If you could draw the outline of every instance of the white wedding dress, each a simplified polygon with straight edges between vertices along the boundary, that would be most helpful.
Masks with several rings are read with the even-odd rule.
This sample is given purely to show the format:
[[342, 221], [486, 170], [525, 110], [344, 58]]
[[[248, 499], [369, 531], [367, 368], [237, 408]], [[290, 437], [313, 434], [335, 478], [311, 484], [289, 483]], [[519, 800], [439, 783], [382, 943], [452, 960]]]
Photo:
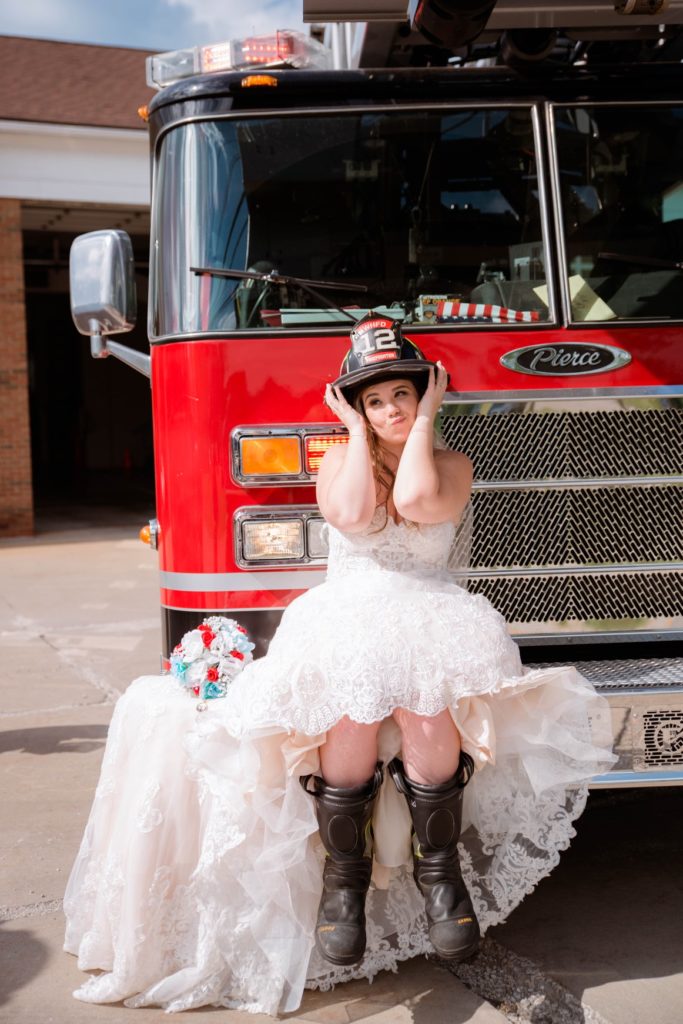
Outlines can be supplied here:
[[503, 919], [556, 863], [574, 834], [572, 822], [584, 809], [588, 780], [612, 764], [608, 706], [572, 667], [525, 671], [503, 620], [487, 600], [460, 587], [446, 569], [455, 531], [453, 524], [397, 525], [379, 511], [367, 532], [349, 536], [329, 527], [330, 552], [327, 580], [289, 605], [267, 655], [244, 668], [224, 699], [210, 701], [205, 711], [169, 676], [138, 678], [116, 704], [92, 812], [65, 894], [66, 949], [77, 955], [82, 970], [100, 970], [76, 991], [77, 998], [96, 1003], [124, 1000], [128, 1006], [159, 1005], [172, 1012], [209, 1004], [267, 1013], [296, 1010], [305, 989], [395, 968], [397, 962], [429, 951], [422, 900], [411, 877], [410, 824], [406, 803], [386, 777], [374, 812], [374, 880], [368, 898], [368, 946], [363, 962], [354, 968], [335, 968], [314, 951], [313, 934], [321, 888], [322, 855], [312, 799], [299, 785], [298, 775], [318, 769], [318, 750], [327, 730], [345, 714], [359, 722], [385, 720], [380, 732], [380, 756], [385, 763], [400, 751], [400, 734], [390, 714], [398, 706], [429, 716], [448, 708], [478, 769], [465, 790], [461, 864], [483, 930]]

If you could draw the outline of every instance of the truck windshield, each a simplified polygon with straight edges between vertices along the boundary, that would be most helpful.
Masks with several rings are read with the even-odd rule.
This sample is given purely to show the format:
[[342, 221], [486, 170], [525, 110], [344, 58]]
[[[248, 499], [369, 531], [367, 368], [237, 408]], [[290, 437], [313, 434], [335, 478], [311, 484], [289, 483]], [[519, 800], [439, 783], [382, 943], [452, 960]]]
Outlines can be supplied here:
[[573, 321], [649, 319], [662, 320], [683, 319], [683, 107], [660, 104], [559, 107], [554, 113], [568, 283]]
[[[419, 110], [326, 115], [297, 115], [203, 121], [181, 125], [165, 134], [160, 147], [153, 232], [154, 336], [211, 331], [320, 328], [350, 323], [347, 311], [359, 317], [372, 308], [412, 324], [473, 323], [526, 324], [548, 318], [547, 260], [538, 187], [536, 145], [530, 108]], [[312, 279], [326, 284], [327, 305], [292, 281], [273, 283], [256, 277], [273, 271], [292, 279]], [[190, 267], [254, 271], [252, 280], [191, 273]]]

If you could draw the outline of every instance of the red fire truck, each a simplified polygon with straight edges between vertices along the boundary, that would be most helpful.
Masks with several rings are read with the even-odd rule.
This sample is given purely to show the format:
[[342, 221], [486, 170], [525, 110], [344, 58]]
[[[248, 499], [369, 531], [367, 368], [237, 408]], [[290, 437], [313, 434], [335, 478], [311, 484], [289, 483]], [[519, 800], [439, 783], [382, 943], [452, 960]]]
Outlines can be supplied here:
[[[371, 309], [395, 318], [431, 359], [442, 359], [453, 381], [439, 414], [444, 443], [469, 454], [476, 468], [468, 587], [485, 594], [506, 617], [528, 663], [573, 661], [611, 698], [619, 763], [602, 785], [683, 781], [683, 596], [683, 82], [680, 26], [662, 25], [636, 35], [637, 65], [624, 65], [630, 48], [600, 35], [587, 42], [566, 33], [508, 35], [508, 64], [500, 63], [504, 45], [486, 36], [459, 49], [427, 45], [420, 66], [333, 69], [328, 49], [311, 37], [288, 33], [154, 57], [149, 70], [161, 89], [148, 109], [153, 177], [149, 320], [150, 356], [136, 354], [109, 337], [132, 326], [134, 303], [131, 250], [122, 232], [100, 232], [77, 239], [72, 251], [72, 303], [78, 328], [91, 335], [94, 355], [112, 352], [151, 375], [158, 515], [151, 532], [159, 556], [164, 657], [187, 629], [209, 613], [235, 615], [264, 651], [286, 604], [323, 579], [326, 551], [313, 485], [322, 453], [345, 436], [322, 402], [324, 382], [336, 378], [351, 326]], [[396, 52], [407, 53], [399, 32]]]

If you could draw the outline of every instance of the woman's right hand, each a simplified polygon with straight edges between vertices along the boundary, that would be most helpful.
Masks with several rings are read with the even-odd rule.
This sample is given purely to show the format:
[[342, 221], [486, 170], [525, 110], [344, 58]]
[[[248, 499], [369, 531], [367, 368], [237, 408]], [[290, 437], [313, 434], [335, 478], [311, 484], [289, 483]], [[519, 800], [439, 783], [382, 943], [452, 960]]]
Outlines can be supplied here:
[[331, 384], [326, 384], [324, 402], [347, 429], [350, 435], [366, 437], [366, 422], [363, 416], [352, 407], [338, 388], [334, 388]]
[[[364, 416], [351, 406], [339, 389], [327, 384], [325, 391], [325, 403], [349, 432], [348, 444], [331, 445], [325, 454], [320, 465], [316, 485], [318, 505], [326, 521], [341, 531], [351, 533], [364, 531], [371, 524], [376, 504], [376, 488], [371, 457], [366, 432], [366, 422]], [[361, 443], [352, 443], [352, 438], [360, 439]]]

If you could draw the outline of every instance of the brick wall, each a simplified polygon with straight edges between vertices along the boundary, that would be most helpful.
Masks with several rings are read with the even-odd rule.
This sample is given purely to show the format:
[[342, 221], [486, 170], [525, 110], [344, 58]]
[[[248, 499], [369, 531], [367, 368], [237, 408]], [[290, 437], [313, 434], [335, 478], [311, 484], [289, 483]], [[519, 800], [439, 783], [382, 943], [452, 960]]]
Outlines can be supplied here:
[[21, 223], [21, 205], [19, 200], [0, 198], [0, 537], [25, 535], [33, 533], [33, 507], [29, 411], [26, 328]]

